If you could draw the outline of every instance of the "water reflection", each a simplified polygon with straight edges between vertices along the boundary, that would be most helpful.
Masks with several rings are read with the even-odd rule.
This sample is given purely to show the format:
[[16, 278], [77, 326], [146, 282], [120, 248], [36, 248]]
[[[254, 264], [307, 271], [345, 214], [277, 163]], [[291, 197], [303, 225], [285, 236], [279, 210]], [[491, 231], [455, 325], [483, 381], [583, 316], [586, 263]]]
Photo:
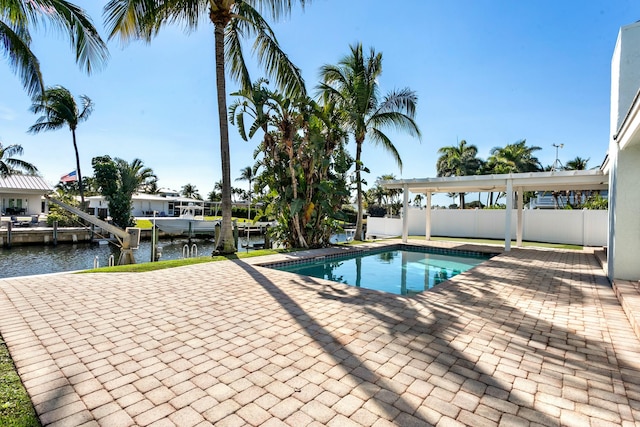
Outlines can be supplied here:
[[[108, 266], [111, 255], [117, 263], [120, 252], [119, 248], [111, 244], [97, 244], [79, 243], [77, 244], [60, 244], [56, 246], [15, 246], [10, 249], [0, 248], [0, 278], [53, 273], [91, 269], [96, 262], [101, 267]], [[162, 249], [162, 260], [182, 259], [185, 244], [190, 254], [192, 248], [192, 244], [196, 244], [198, 257], [210, 255], [215, 246], [213, 239], [195, 239], [190, 242], [186, 239], [161, 239], [159, 244]], [[134, 250], [134, 256], [137, 263], [151, 262], [151, 242], [143, 239], [138, 250]], [[251, 236], [249, 242], [256, 243], [265, 241], [262, 236]]]
[[464, 271], [486, 260], [486, 258], [466, 257], [399, 250], [373, 254], [367, 254], [345, 259], [315, 262], [285, 266], [278, 269], [309, 276], [321, 278], [353, 286], [384, 291], [404, 295], [416, 294], [439, 284]]

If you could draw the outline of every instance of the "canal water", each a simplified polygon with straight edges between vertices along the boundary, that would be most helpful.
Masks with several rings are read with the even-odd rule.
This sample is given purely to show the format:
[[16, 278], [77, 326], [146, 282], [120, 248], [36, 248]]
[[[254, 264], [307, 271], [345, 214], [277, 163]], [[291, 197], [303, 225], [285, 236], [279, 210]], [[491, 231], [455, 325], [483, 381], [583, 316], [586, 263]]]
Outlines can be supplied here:
[[[99, 244], [80, 243], [76, 244], [60, 244], [56, 246], [15, 246], [10, 249], [0, 248], [0, 278], [4, 278], [22, 276], [91, 269], [96, 261], [99, 267], [109, 266], [109, 258], [113, 255], [116, 263], [119, 256], [119, 248], [112, 244]], [[193, 239], [190, 245], [188, 239], [184, 239], [160, 240], [159, 245], [162, 249], [161, 260], [182, 259], [186, 253], [184, 245], [187, 245], [189, 256], [197, 254], [199, 256], [210, 256], [215, 246], [213, 239]], [[133, 251], [137, 263], [150, 262], [151, 254], [151, 240], [141, 240], [139, 249]], [[264, 236], [250, 236], [250, 242], [264, 242]], [[246, 243], [244, 237], [238, 244]], [[239, 252], [247, 250], [239, 247]], [[195, 250], [192, 244], [196, 245]]]

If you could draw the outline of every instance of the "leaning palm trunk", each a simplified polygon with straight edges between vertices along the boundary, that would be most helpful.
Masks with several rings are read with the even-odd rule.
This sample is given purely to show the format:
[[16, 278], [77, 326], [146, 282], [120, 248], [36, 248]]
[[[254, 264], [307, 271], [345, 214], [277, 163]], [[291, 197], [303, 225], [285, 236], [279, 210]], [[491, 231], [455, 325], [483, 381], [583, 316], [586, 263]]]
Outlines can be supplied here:
[[84, 188], [83, 187], [82, 176], [80, 167], [80, 163], [78, 149], [77, 145], [76, 138], [75, 130], [72, 129], [73, 146], [74, 146], [76, 160], [76, 164], [78, 183], [79, 190], [81, 201], [81, 210], [85, 210]]
[[215, 52], [216, 62], [216, 85], [220, 134], [221, 163], [222, 167], [222, 194], [221, 201], [222, 217], [221, 234], [217, 241], [216, 250], [221, 253], [234, 253], [236, 250], [233, 236], [232, 223], [231, 189], [230, 168], [230, 155], [226, 95], [225, 67], [224, 54], [224, 29], [226, 24], [214, 23]]

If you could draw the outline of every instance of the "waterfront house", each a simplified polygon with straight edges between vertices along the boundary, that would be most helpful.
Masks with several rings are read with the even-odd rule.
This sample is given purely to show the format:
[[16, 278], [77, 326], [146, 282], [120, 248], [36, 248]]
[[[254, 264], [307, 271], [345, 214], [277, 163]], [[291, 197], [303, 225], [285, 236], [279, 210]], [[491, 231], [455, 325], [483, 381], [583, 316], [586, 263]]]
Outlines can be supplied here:
[[54, 190], [42, 177], [33, 175], [11, 175], [4, 178], [0, 177], [0, 214], [5, 216], [18, 215], [28, 216], [29, 215], [37, 215], [48, 212], [46, 200], [43, 196], [50, 193]]

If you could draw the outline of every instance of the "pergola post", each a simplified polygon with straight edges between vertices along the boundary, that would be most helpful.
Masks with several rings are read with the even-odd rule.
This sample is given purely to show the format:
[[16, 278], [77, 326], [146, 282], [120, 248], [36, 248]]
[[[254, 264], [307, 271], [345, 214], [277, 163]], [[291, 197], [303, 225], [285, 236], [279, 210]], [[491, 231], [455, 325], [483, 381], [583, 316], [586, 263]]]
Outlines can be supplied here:
[[522, 187], [518, 187], [517, 190], [517, 230], [516, 247], [522, 247], [523, 225], [523, 191]]
[[403, 184], [403, 204], [402, 227], [402, 243], [406, 243], [408, 239], [408, 207], [409, 195], [408, 184]]
[[509, 177], [506, 181], [506, 199], [505, 222], [505, 251], [508, 252], [511, 250], [511, 228], [513, 204], [513, 185], [512, 181]]
[[425, 238], [427, 241], [430, 240], [431, 236], [431, 202], [432, 196], [431, 192], [427, 192], [426, 195], [426, 227]]

